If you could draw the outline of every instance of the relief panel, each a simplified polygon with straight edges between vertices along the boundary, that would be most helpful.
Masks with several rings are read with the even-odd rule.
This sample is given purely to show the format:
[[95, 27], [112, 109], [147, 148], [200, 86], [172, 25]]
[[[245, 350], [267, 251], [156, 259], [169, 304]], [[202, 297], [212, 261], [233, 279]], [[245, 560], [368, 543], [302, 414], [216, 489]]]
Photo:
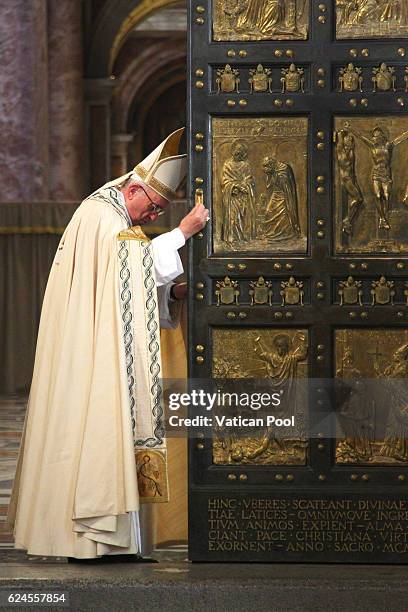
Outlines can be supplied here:
[[334, 144], [334, 170], [336, 246], [336, 253], [404, 253], [408, 251], [408, 172], [406, 168], [406, 160], [408, 156], [408, 117], [382, 116], [372, 117], [337, 117], [335, 121]]
[[338, 39], [350, 39], [354, 38], [359, 39], [382, 38], [404, 38], [408, 37], [408, 4], [406, 0], [336, 0], [336, 19], [337, 23], [336, 30]]
[[291, 276], [270, 279], [260, 276], [255, 279], [233, 279], [226, 275], [223, 279], [214, 280], [213, 303], [218, 306], [225, 305], [248, 305], [255, 308], [261, 305], [268, 305], [275, 308], [281, 308], [287, 306], [294, 307], [301, 307], [306, 304], [310, 304], [310, 281], [307, 279]]
[[307, 158], [308, 120], [304, 118], [212, 118], [213, 204], [213, 220], [214, 252], [306, 253], [307, 249]]
[[232, 64], [216, 65], [212, 67], [212, 92], [217, 94], [250, 94], [256, 96], [261, 93], [271, 94], [276, 93], [301, 94], [310, 91], [310, 67], [291, 62], [277, 65], [259, 63], [251, 66], [245, 66], [241, 64]]
[[400, 329], [349, 329], [335, 331], [335, 342], [336, 408], [338, 428], [336, 448], [336, 463], [341, 464], [385, 465], [408, 464], [408, 330]]
[[372, 62], [344, 62], [340, 64], [333, 64], [333, 91], [347, 95], [354, 93], [376, 94], [376, 97], [399, 92], [403, 93], [408, 91], [408, 67], [404, 64], [400, 63]]
[[213, 0], [213, 39], [217, 41], [297, 40], [304, 40], [308, 39], [309, 17], [309, 0]]
[[[242, 435], [237, 436], [237, 428], [230, 432], [226, 429], [219, 428], [214, 432], [213, 443], [213, 464], [225, 465], [305, 465], [307, 452], [306, 429], [307, 412], [305, 383], [308, 373], [307, 357], [308, 353], [308, 330], [251, 328], [237, 330], [217, 329], [213, 330], [213, 377], [217, 379], [267, 379], [269, 392], [283, 392], [281, 406], [268, 409], [268, 414], [273, 414], [277, 418], [295, 417], [295, 429], [280, 430], [276, 434], [276, 428], [264, 427], [249, 435], [244, 431]], [[238, 413], [241, 408], [231, 407], [231, 416]], [[251, 409], [252, 417], [260, 415]]]

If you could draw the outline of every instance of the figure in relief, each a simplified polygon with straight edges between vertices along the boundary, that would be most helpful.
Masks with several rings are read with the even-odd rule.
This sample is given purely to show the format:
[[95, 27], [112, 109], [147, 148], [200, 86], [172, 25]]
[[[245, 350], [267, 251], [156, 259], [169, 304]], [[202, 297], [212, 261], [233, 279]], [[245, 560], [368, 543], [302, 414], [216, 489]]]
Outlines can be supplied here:
[[272, 380], [277, 389], [282, 389], [287, 385], [291, 385], [296, 377], [297, 363], [304, 360], [307, 355], [307, 348], [306, 337], [304, 333], [298, 332], [292, 341], [288, 334], [282, 333], [275, 336], [272, 341], [273, 347], [270, 351], [259, 335], [254, 341], [255, 346], [254, 351], [259, 359], [265, 363], [268, 378]]
[[349, 23], [350, 17], [354, 8], [355, 8], [356, 4], [355, 0], [336, 0], [337, 21], [338, 25], [345, 25]]
[[[254, 352], [266, 369], [268, 381], [274, 391], [280, 392], [282, 397], [278, 416], [285, 417], [296, 415], [298, 431], [304, 429], [303, 423], [304, 419], [297, 406], [296, 384], [298, 363], [306, 359], [308, 350], [306, 336], [303, 332], [299, 332], [291, 339], [287, 333], [278, 334], [273, 339], [271, 348], [267, 347], [259, 335], [254, 341]], [[281, 452], [290, 453], [290, 443], [284, 439], [274, 437], [271, 429], [267, 434], [268, 444], [275, 442]], [[267, 442], [264, 437], [261, 447]]]
[[355, 144], [354, 137], [344, 130], [340, 130], [337, 134], [337, 139], [336, 152], [340, 178], [340, 182], [341, 186], [347, 195], [347, 213], [342, 222], [342, 231], [350, 235], [352, 234], [353, 224], [359, 211], [363, 203], [363, 198], [356, 174], [355, 163]]
[[408, 461], [408, 389], [407, 385], [408, 371], [408, 344], [404, 344], [397, 349], [393, 354], [391, 363], [382, 374], [378, 365], [379, 364], [375, 364], [376, 373], [380, 376], [389, 379], [390, 391], [391, 396], [389, 403], [390, 410], [389, 414], [384, 442], [380, 450], [382, 456], [391, 458], [401, 461]]
[[378, 15], [378, 9], [377, 0], [357, 0], [355, 12], [353, 16], [353, 22], [360, 23], [364, 22], [368, 20], [374, 20]]
[[353, 354], [349, 347], [346, 347], [341, 363], [341, 367], [336, 372], [336, 377], [341, 380], [337, 392], [337, 404], [341, 407], [338, 415], [345, 437], [337, 443], [336, 454], [337, 461], [348, 462], [368, 461], [372, 455], [371, 443], [372, 429], [370, 422], [370, 411], [367, 399], [367, 395], [361, 372], [355, 365]]
[[285, 240], [301, 236], [298, 212], [298, 205], [296, 183], [294, 173], [290, 165], [280, 161], [273, 157], [268, 156], [263, 159], [262, 167], [266, 177], [267, 196], [261, 196], [261, 201], [265, 206], [265, 215], [263, 231], [264, 237], [274, 240]]
[[392, 20], [401, 20], [404, 15], [402, 13], [404, 5], [406, 5], [406, 0], [380, 0], [378, 8], [379, 16], [380, 21], [386, 22]]
[[373, 165], [371, 177], [379, 219], [378, 224], [379, 229], [390, 229], [390, 224], [388, 216], [390, 205], [390, 198], [393, 181], [392, 174], [392, 158], [394, 147], [408, 139], [408, 130], [390, 142], [384, 128], [378, 126], [373, 129], [371, 139], [366, 137], [354, 129], [349, 124], [345, 124], [345, 129], [350, 132], [368, 147], [370, 151]]
[[222, 0], [221, 6], [223, 12], [227, 19], [229, 23], [229, 27], [234, 30], [236, 29], [239, 16], [246, 10], [247, 0]]
[[[265, 380], [265, 388], [269, 394], [282, 392], [280, 405], [272, 407], [275, 418], [286, 418], [295, 415], [295, 427], [277, 427], [264, 425], [260, 427], [238, 429], [229, 425], [217, 426], [214, 431], [213, 460], [215, 464], [293, 465], [305, 465], [308, 444], [306, 430], [308, 395], [306, 387], [308, 381], [303, 378], [307, 375], [308, 332], [302, 329], [296, 330], [283, 329], [269, 333], [262, 328], [247, 330], [217, 330], [214, 335], [213, 376], [219, 379], [225, 378], [236, 379], [242, 378], [253, 379], [254, 389], [259, 390], [258, 379]], [[231, 416], [240, 415], [248, 417], [270, 414], [269, 409], [256, 414], [248, 407], [238, 404], [229, 406]], [[224, 385], [222, 390], [235, 391], [237, 381], [231, 380], [231, 386], [227, 386], [218, 379], [217, 385]]]
[[[275, 35], [284, 34], [299, 34], [297, 26], [297, 19], [300, 15], [301, 9], [297, 7], [297, 0], [249, 0], [245, 11], [240, 14], [237, 23], [237, 31], [249, 32], [257, 34], [257, 38], [269, 38]], [[305, 1], [302, 8], [305, 9]]]
[[338, 25], [362, 25], [374, 22], [395, 22], [401, 25], [406, 25], [408, 22], [408, 8], [406, 0], [336, 0], [337, 20]]
[[267, 35], [273, 34], [280, 25], [283, 25], [285, 14], [284, 2], [281, 0], [249, 0], [246, 10], [239, 17], [237, 25], [238, 29], [251, 30], [258, 30], [262, 34]]
[[272, 348], [267, 347], [259, 335], [254, 341], [254, 351], [259, 360], [263, 362], [270, 384], [278, 391], [283, 390], [281, 408], [285, 411], [285, 406], [291, 411], [291, 415], [295, 411], [296, 397], [295, 381], [297, 377], [297, 373], [298, 363], [307, 357], [307, 343], [305, 333], [299, 332], [291, 339], [287, 333], [277, 334], [272, 341]]
[[310, 0], [213, 0], [213, 26], [214, 40], [306, 40], [308, 36], [308, 29], [310, 17]]
[[232, 147], [232, 157], [224, 163], [221, 180], [223, 209], [221, 233], [221, 239], [229, 244], [239, 241], [247, 242], [253, 239], [256, 233], [255, 226], [255, 182], [248, 159], [248, 147], [243, 141], [236, 141]]

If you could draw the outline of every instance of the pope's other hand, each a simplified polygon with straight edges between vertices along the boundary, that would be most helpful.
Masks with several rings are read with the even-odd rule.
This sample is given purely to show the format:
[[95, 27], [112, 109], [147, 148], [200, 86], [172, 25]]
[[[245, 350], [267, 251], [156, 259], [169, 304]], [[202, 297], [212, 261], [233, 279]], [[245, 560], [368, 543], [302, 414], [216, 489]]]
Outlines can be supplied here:
[[173, 285], [173, 293], [176, 300], [182, 300], [186, 299], [187, 295], [187, 283], [185, 282], [180, 282], [182, 283], [177, 283]]
[[202, 203], [195, 205], [193, 209], [184, 217], [180, 223], [179, 228], [183, 233], [186, 240], [204, 228], [209, 217], [209, 212]]

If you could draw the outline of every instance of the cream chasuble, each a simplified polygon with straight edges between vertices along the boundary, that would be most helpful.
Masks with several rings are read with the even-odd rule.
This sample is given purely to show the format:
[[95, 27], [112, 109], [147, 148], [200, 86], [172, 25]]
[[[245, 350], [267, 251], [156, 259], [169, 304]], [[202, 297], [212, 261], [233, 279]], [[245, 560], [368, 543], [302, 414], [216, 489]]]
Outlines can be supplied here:
[[[108, 184], [84, 201], [75, 213], [62, 238], [53, 263], [43, 303], [33, 378], [16, 475], [9, 512], [9, 521], [14, 524], [15, 546], [35, 555], [90, 558], [105, 554], [141, 552], [137, 534], [137, 519], [140, 501], [167, 501], [166, 453], [162, 412], [158, 301], [163, 304], [161, 324], [172, 327], [172, 318], [168, 308], [168, 283], [183, 271], [177, 251], [184, 243], [184, 237], [178, 229], [150, 242], [138, 228], [132, 228], [122, 194]], [[158, 273], [159, 299], [156, 292], [155, 267]]]

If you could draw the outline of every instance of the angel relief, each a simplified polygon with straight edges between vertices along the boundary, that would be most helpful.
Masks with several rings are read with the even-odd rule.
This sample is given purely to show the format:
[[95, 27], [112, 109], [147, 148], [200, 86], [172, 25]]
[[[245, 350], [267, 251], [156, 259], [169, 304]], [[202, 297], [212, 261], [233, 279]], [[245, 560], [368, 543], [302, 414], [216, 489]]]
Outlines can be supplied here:
[[[233, 251], [306, 252], [306, 238], [307, 216], [306, 160], [307, 125], [303, 119], [285, 119], [281, 124], [272, 120], [254, 123], [249, 120], [245, 122], [238, 120], [246, 138], [222, 138], [221, 134], [235, 126], [235, 120], [214, 120], [214, 186], [216, 211], [214, 245], [216, 252]], [[297, 137], [291, 131], [297, 128], [301, 130]]]
[[292, 239], [300, 236], [300, 232], [296, 186], [293, 170], [290, 165], [280, 161], [273, 157], [265, 157], [262, 163], [262, 167], [265, 175], [267, 194], [262, 200], [265, 204], [264, 237], [274, 240], [283, 240]]

